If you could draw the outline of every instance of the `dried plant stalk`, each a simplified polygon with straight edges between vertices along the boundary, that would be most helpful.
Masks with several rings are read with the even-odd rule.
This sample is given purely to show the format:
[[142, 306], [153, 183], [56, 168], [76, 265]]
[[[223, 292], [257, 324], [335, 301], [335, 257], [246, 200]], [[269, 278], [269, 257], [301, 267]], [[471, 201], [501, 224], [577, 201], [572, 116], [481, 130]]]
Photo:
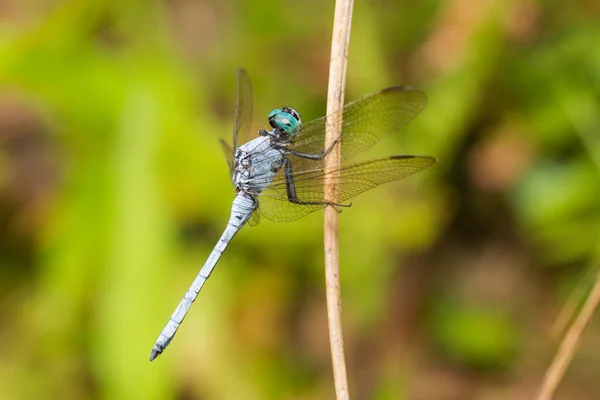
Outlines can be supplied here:
[[[326, 290], [330, 342], [334, 380], [337, 400], [349, 400], [349, 394], [345, 361], [341, 315], [341, 304], [338, 229], [338, 211], [333, 207], [326, 207], [324, 220], [324, 243]], [[327, 116], [343, 108], [348, 49], [350, 36], [353, 4], [353, 0], [337, 0], [335, 7], [330, 65], [327, 108]], [[338, 120], [327, 124], [325, 150], [341, 135], [341, 112]], [[336, 170], [340, 163], [341, 146], [339, 142], [326, 158], [325, 171]], [[337, 187], [331, 183], [336, 177], [326, 174], [325, 187], [325, 194], [327, 201], [337, 202]]]
[[600, 268], [598, 268], [598, 272], [596, 276], [596, 281], [592, 290], [579, 314], [566, 333], [558, 349], [554, 359], [546, 372], [542, 385], [536, 400], [550, 400], [563, 377], [566, 370], [576, 351], [583, 332], [600, 301]]

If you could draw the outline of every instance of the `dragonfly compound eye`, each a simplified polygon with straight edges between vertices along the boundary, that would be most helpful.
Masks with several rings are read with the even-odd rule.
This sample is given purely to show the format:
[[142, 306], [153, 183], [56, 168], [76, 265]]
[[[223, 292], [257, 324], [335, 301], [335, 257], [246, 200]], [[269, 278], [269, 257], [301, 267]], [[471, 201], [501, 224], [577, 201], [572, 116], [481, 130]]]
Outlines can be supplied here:
[[284, 112], [291, 114], [297, 121], [301, 123], [302, 122], [301, 119], [300, 115], [298, 111], [291, 107], [286, 106], [281, 110]]
[[301, 124], [299, 113], [291, 107], [286, 107], [283, 109], [276, 109], [272, 111], [269, 115], [269, 123], [272, 128], [280, 130], [291, 136], [295, 135], [299, 131]]
[[281, 110], [283, 109], [276, 108], [269, 113], [268, 118], [269, 125], [273, 128], [277, 128], [277, 126], [275, 123], [275, 116], [283, 111]]

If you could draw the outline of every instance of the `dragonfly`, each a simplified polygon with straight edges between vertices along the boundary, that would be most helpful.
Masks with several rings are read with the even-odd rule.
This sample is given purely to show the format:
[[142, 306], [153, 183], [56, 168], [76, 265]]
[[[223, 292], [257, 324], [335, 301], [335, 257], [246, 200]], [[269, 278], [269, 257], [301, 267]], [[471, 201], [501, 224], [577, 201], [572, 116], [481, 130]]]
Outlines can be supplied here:
[[[231, 240], [247, 222], [251, 225], [257, 223], [259, 214], [270, 220], [278, 222], [295, 220], [327, 206], [340, 208], [351, 206], [346, 201], [357, 195], [382, 184], [404, 178], [432, 166], [437, 160], [430, 156], [399, 155], [363, 162], [347, 162], [350, 158], [366, 150], [387, 136], [397, 131], [424, 109], [428, 98], [418, 89], [405, 86], [390, 87], [348, 104], [341, 111], [304, 123], [295, 108], [287, 106], [275, 109], [268, 114], [269, 129], [258, 131], [259, 136], [238, 147], [238, 137], [250, 134], [253, 115], [253, 97], [252, 86], [248, 73], [241, 68], [237, 73], [237, 86], [232, 147], [221, 141], [222, 146], [230, 160], [229, 169], [236, 194], [228, 223], [221, 237], [154, 344], [150, 357], [150, 362], [163, 352], [172, 340], [190, 308]], [[341, 145], [340, 166], [325, 169], [328, 156], [337, 143]], [[325, 149], [325, 133], [334, 123], [341, 128], [341, 134]]]

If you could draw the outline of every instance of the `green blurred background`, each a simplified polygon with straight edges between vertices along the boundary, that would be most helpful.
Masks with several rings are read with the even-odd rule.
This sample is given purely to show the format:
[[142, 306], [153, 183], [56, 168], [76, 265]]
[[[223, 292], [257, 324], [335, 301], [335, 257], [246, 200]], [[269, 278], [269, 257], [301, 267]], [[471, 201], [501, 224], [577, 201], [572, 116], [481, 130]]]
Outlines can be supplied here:
[[[2, 0], [0, 12], [0, 399], [330, 399], [334, 397], [325, 312], [321, 212], [290, 224], [263, 223], [243, 229], [230, 246], [170, 348], [152, 364], [147, 359], [155, 339], [225, 227], [233, 194], [218, 138], [230, 139], [237, 67], [246, 67], [254, 80], [254, 129], [264, 128], [269, 110], [286, 104], [298, 108], [306, 121], [323, 115], [325, 109], [333, 2], [178, 0], [152, 2]], [[600, 3], [593, 1], [401, 1], [356, 1], [345, 99], [352, 100], [390, 85], [407, 84], [422, 87], [430, 104], [416, 120], [365, 155], [425, 154], [437, 157], [440, 163], [427, 171], [361, 195], [340, 217], [343, 313], [352, 399], [529, 399], [534, 393], [557, 346], [550, 329], [572, 290], [586, 291], [593, 277], [586, 273], [600, 257]], [[592, 321], [556, 399], [597, 399], [600, 392], [600, 322]]]

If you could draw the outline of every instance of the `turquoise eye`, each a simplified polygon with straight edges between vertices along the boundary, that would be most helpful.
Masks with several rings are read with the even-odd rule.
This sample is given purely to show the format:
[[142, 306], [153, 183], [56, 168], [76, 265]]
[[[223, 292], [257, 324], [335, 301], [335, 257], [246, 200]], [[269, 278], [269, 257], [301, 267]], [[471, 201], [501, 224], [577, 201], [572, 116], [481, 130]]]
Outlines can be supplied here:
[[294, 118], [292, 114], [284, 112], [281, 112], [274, 117], [275, 124], [286, 133], [291, 136], [295, 135], [298, 131], [300, 127], [300, 122]]
[[283, 110], [281, 109], [277, 108], [273, 110], [269, 113], [268, 118], [270, 120], [277, 114], [281, 112]]
[[286, 107], [282, 109], [275, 109], [269, 113], [269, 117], [268, 117], [270, 126], [275, 129], [279, 129], [284, 132], [288, 135], [292, 136], [296, 134], [300, 130], [301, 124], [300, 116], [298, 112], [294, 109], [290, 107]]

